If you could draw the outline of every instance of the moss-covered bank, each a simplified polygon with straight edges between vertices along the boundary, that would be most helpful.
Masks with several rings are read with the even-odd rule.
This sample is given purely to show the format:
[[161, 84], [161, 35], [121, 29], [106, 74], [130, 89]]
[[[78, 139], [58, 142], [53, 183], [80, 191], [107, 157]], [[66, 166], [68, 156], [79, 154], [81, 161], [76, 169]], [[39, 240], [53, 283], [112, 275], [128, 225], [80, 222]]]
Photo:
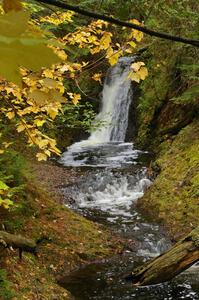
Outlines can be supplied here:
[[156, 159], [153, 170], [157, 176], [152, 187], [147, 192], [143, 199], [139, 203], [139, 207], [144, 210], [155, 219], [160, 221], [167, 226], [173, 236], [177, 238], [185, 233], [198, 224], [199, 210], [199, 119], [199, 85], [198, 68], [199, 50], [192, 47], [171, 43], [168, 44], [164, 41], [160, 41], [158, 45], [152, 44], [144, 54], [144, 59], [148, 61], [149, 75], [148, 79], [141, 85], [141, 96], [137, 101], [138, 129], [137, 140], [137, 144], [145, 149], [149, 149], [155, 153]]
[[179, 132], [179, 134], [172, 139], [167, 140], [161, 144], [161, 149], [159, 153], [159, 157], [156, 162], [159, 166], [161, 170], [155, 180], [153, 185], [146, 193], [143, 199], [139, 203], [139, 207], [143, 209], [148, 213], [168, 226], [169, 229], [173, 236], [177, 238], [198, 225], [199, 215], [199, 122], [195, 121]]

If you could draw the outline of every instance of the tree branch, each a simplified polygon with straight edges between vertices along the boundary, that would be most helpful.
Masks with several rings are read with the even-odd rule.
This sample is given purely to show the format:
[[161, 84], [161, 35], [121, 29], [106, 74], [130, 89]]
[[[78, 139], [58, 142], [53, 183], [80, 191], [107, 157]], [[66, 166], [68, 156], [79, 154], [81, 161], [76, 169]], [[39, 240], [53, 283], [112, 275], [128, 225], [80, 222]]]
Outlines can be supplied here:
[[190, 39], [172, 35], [167, 33], [155, 31], [143, 26], [139, 26], [139, 25], [127, 22], [111, 17], [102, 14], [96, 13], [89, 11], [83, 9], [78, 6], [74, 6], [58, 0], [35, 0], [36, 2], [48, 4], [53, 5], [60, 8], [76, 12], [77, 13], [91, 18], [98, 19], [109, 22], [109, 23], [124, 27], [131, 28], [135, 29], [151, 36], [154, 36], [160, 38], [183, 43], [192, 45], [196, 47], [199, 47], [199, 40]]

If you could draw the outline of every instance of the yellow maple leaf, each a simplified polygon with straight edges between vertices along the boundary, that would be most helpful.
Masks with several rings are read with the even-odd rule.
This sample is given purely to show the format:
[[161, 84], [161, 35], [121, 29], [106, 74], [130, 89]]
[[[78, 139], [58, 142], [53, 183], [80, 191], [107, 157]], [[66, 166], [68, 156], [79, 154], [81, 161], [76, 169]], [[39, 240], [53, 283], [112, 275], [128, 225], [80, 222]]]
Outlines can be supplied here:
[[40, 161], [46, 161], [48, 157], [45, 153], [40, 152], [36, 154], [36, 156], [39, 162]]
[[134, 53], [133, 52], [132, 48], [126, 48], [125, 51], [125, 53], [132, 54], [130, 53]]
[[116, 52], [109, 57], [108, 56], [108, 60], [111, 66], [115, 65], [118, 61], [118, 60], [122, 54], [122, 51], [118, 51]]
[[101, 83], [102, 83], [101, 80], [102, 74], [100, 73], [95, 73], [92, 77], [93, 80], [98, 81]]
[[11, 120], [12, 119], [15, 117], [15, 112], [13, 111], [11, 111], [6, 114], [6, 116], [9, 117], [7, 118]]
[[[143, 38], [144, 35], [143, 32], [139, 31], [140, 30], [133, 29], [131, 34], [130, 37], [130, 38], [134, 38], [137, 42], [140, 42]], [[134, 19], [132, 20], [129, 21], [129, 22], [137, 25], [142, 26], [142, 22], [141, 24], [138, 20]]]
[[58, 11], [55, 13], [53, 13], [49, 16], [42, 17], [40, 18], [40, 22], [47, 22], [57, 25], [61, 25], [59, 24], [66, 23], [74, 21], [72, 19], [73, 14], [74, 16], [74, 12], [70, 11], [64, 12], [58, 12]]
[[101, 51], [100, 46], [97, 46], [95, 47], [91, 49], [90, 48], [90, 53], [93, 54], [99, 53]]
[[101, 20], [95, 20], [97, 21], [93, 21], [91, 24], [91, 26], [95, 28], [96, 27], [102, 28], [103, 26], [107, 27], [108, 26], [108, 22]]
[[72, 100], [73, 104], [76, 105], [78, 104], [79, 100], [81, 100], [81, 95], [79, 94], [74, 94]]
[[53, 71], [50, 69], [45, 69], [43, 72], [43, 74], [45, 77], [53, 79], [54, 77]]
[[128, 77], [128, 78], [139, 83], [141, 81], [139, 80], [144, 80], [148, 75], [148, 71], [143, 62], [136, 62], [131, 65], [131, 69], [133, 69], [129, 72]]
[[142, 32], [137, 30], [134, 30], [133, 33], [133, 37], [137, 40], [135, 41], [139, 42], [143, 39], [143, 35], [144, 36]]
[[80, 99], [81, 99], [81, 95], [80, 94], [72, 93], [68, 92], [70, 93], [67, 93], [72, 101], [74, 105], [77, 105]]
[[49, 150], [45, 150], [44, 152], [49, 158], [51, 156], [51, 152]]
[[36, 89], [32, 91], [33, 92], [28, 93], [28, 98], [31, 100], [33, 100], [34, 104], [39, 106], [40, 107], [41, 107], [48, 103], [49, 101], [48, 94], [43, 91], [39, 90], [40, 89]]
[[111, 43], [111, 38], [112, 34], [109, 32], [105, 32], [102, 37], [100, 41], [100, 48], [101, 50], [105, 50], [108, 49]]
[[0, 75], [7, 80], [21, 86], [21, 82], [22, 76], [19, 67], [22, 66], [33, 71], [39, 71], [43, 67], [49, 67], [56, 63], [60, 62], [60, 58], [46, 45], [46, 41], [42, 36], [38, 37], [29, 31], [28, 22], [30, 17], [30, 13], [26, 11], [12, 11], [0, 16], [0, 27], [1, 39], [0, 56], [5, 58], [2, 60], [0, 60]]
[[130, 71], [128, 75], [128, 78], [132, 80], [133, 81], [134, 81], [138, 83], [140, 82], [140, 77], [136, 72]]
[[126, 44], [129, 44], [131, 47], [136, 48], [136, 43], [132, 41], [131, 41]]
[[6, 150], [0, 149], [0, 154], [3, 154], [5, 151]]
[[140, 77], [141, 80], [143, 80], [148, 76], [148, 72], [147, 68], [142, 66], [138, 72], [137, 73]]
[[17, 126], [17, 130], [19, 133], [25, 130], [26, 128], [27, 127], [23, 124], [21, 124]]
[[131, 68], [136, 72], [143, 66], [146, 64], [143, 62], [136, 62], [131, 64]]
[[38, 127], [44, 126], [43, 125], [45, 122], [45, 120], [36, 119], [35, 121], [34, 119], [34, 124]]
[[97, 38], [95, 35], [90, 35], [87, 39], [89, 43], [97, 45], [99, 45], [99, 41], [98, 43]]
[[58, 109], [51, 106], [47, 108], [47, 112], [50, 117], [54, 120], [56, 117], [58, 113]]
[[51, 78], [45, 78], [41, 80], [38, 81], [43, 85], [43, 86], [48, 88], [49, 89], [56, 89], [58, 86], [58, 82], [55, 80]]
[[49, 142], [47, 139], [38, 139], [37, 138], [36, 143], [40, 149], [42, 149], [46, 148]]

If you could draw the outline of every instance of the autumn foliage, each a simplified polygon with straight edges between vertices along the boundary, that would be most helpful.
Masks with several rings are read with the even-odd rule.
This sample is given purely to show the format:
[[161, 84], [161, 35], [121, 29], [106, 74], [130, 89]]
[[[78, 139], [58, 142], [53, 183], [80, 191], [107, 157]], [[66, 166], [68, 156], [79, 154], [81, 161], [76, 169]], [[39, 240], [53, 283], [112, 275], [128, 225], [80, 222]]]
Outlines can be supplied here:
[[[112, 66], [117, 63], [119, 57], [135, 54], [137, 44], [144, 38], [142, 33], [134, 29], [127, 32], [122, 29], [124, 38], [122, 40], [113, 34], [116, 28], [111, 27], [108, 23], [100, 20], [94, 21], [86, 26], [80, 27], [70, 34], [70, 32], [61, 38], [57, 38], [51, 33], [42, 30], [40, 26], [44, 23], [53, 24], [57, 26], [63, 23], [68, 24], [74, 22], [75, 14], [69, 11], [53, 12], [52, 14], [36, 18], [31, 18], [31, 10], [19, 0], [4, 0], [0, 17], [0, 51], [1, 55], [4, 59], [0, 61], [0, 76], [1, 116], [6, 118], [13, 124], [17, 132], [25, 135], [29, 146], [36, 146], [38, 150], [36, 156], [39, 161], [45, 160], [53, 154], [60, 155], [60, 152], [56, 145], [56, 141], [46, 134], [44, 128], [53, 122], [57, 115], [62, 113], [64, 105], [70, 102], [77, 106], [81, 98], [81, 93], [75, 93], [64, 85], [64, 81], [66, 78], [76, 86], [78, 78], [84, 70], [94, 69], [95, 65], [95, 61], [106, 60]], [[131, 65], [131, 70], [128, 76], [131, 80], [138, 82], [145, 79], [148, 74], [144, 62], [136, 62]], [[85, 61], [82, 59], [74, 62], [67, 50], [67, 46], [72, 46], [82, 49], [86, 49], [89, 53], [89, 60]], [[0, 205], [9, 206], [10, 200], [4, 197], [7, 187], [4, 183], [0, 181]], [[8, 142], [1, 145], [0, 154], [2, 155], [13, 144]], [[101, 83], [101, 78], [102, 72], [98, 72], [91, 75], [91, 79]], [[136, 19], [130, 21], [141, 25]]]

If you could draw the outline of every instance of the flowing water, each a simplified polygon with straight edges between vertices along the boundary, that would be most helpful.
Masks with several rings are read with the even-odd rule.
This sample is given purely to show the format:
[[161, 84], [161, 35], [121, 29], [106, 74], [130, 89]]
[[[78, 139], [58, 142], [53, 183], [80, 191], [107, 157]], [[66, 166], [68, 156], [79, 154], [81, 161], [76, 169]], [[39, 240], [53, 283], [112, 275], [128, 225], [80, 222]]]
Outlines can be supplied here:
[[93, 132], [88, 139], [74, 144], [63, 154], [61, 161], [62, 164], [66, 166], [72, 166], [76, 167], [80, 166], [99, 167], [119, 167], [122, 165], [131, 165], [138, 156], [139, 151], [134, 149], [132, 143], [124, 143], [128, 122], [128, 117], [129, 109], [133, 95], [133, 90], [131, 87], [131, 81], [127, 78], [130, 69], [130, 65], [134, 60], [134, 58], [121, 58], [118, 64], [109, 70], [104, 84], [102, 100], [102, 107], [101, 111], [96, 117], [95, 122], [103, 125]]
[[136, 266], [150, 258], [154, 257], [167, 250], [172, 245], [158, 224], [149, 223], [136, 209], [136, 203], [152, 183], [147, 172], [147, 163], [151, 158], [149, 153], [140, 151], [134, 148], [133, 144], [124, 142], [128, 123], [128, 113], [130, 104], [133, 99], [133, 90], [130, 82], [127, 78], [130, 66], [135, 58], [121, 58], [117, 65], [109, 70], [104, 86], [101, 111], [96, 118], [96, 122], [100, 121], [105, 125], [94, 131], [88, 139], [74, 144], [64, 153], [60, 161], [65, 167], [79, 167], [81, 171], [76, 183], [63, 188], [65, 195], [74, 198], [74, 203], [70, 206], [90, 219], [106, 225], [126, 240], [127, 247], [124, 253], [107, 260], [87, 265], [71, 273], [60, 281], [61, 285], [70, 291], [76, 300], [100, 299], [105, 300], [113, 299], [120, 300], [134, 299], [139, 300], [166, 300], [187, 299], [194, 300], [199, 299], [199, 282], [198, 267], [194, 266], [169, 283], [140, 288], [131, 286], [124, 278], [124, 274], [128, 274]]

